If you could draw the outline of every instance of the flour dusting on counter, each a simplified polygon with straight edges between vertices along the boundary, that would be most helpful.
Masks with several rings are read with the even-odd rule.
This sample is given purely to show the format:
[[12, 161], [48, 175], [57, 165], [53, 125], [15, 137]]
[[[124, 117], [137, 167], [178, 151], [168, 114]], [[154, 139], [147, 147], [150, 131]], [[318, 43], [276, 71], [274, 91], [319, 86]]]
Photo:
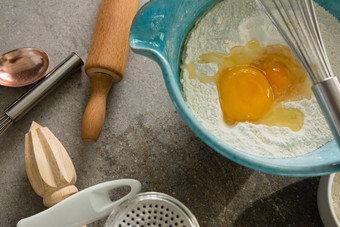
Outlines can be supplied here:
[[[251, 154], [277, 158], [298, 156], [312, 151], [333, 139], [331, 132], [314, 96], [309, 100], [305, 99], [284, 104], [288, 108], [298, 108], [304, 115], [304, 124], [301, 130], [295, 132], [285, 127], [271, 127], [244, 122], [230, 127], [224, 123], [223, 116], [219, 101], [219, 96], [215, 83], [202, 83], [197, 79], [189, 79], [188, 72], [183, 69], [181, 81], [184, 97], [189, 108], [200, 123], [221, 141], [232, 147]], [[199, 56], [205, 53], [214, 52], [226, 55], [233, 46], [242, 45], [254, 38], [260, 41], [262, 45], [279, 44], [285, 44], [284, 41], [266, 16], [259, 10], [253, 1], [246, 1], [223, 1], [219, 3], [200, 19], [188, 37], [182, 59], [184, 63], [195, 62], [196, 69], [201, 73], [208, 76], [216, 73], [218, 69], [216, 63], [202, 64], [197, 63]], [[340, 22], [321, 7], [315, 4], [316, 12], [318, 16], [323, 38], [335, 75], [340, 75], [339, 54], [340, 46], [337, 41], [340, 36]], [[245, 19], [243, 15], [249, 15]]]

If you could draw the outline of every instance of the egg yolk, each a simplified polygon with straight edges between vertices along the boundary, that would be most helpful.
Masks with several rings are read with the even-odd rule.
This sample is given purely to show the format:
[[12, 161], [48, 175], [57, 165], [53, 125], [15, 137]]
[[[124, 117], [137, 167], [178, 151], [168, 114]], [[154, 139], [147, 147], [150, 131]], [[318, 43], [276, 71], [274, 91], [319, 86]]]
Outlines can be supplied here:
[[221, 106], [225, 121], [230, 123], [234, 121], [238, 121], [240, 122], [257, 120], [267, 112], [271, 106], [273, 101], [273, 96], [271, 87], [263, 72], [262, 72], [255, 68], [247, 66], [241, 66], [230, 69], [226, 69], [222, 72], [217, 84]]
[[256, 124], [263, 124], [268, 126], [287, 127], [294, 131], [298, 131], [303, 127], [304, 119], [303, 113], [298, 109], [285, 107], [286, 102], [296, 101], [304, 99], [310, 99], [312, 94], [311, 89], [312, 84], [296, 58], [287, 46], [278, 44], [263, 46], [256, 40], [252, 39], [244, 46], [236, 46], [231, 49], [229, 55], [224, 55], [217, 53], [207, 53], [200, 56], [198, 63], [202, 64], [211, 63], [217, 63], [218, 67], [218, 72], [212, 76], [206, 76], [196, 71], [194, 61], [181, 66], [188, 71], [190, 79], [197, 79], [202, 83], [208, 83], [212, 82], [216, 84], [218, 91], [220, 104], [223, 114], [224, 121], [229, 125], [247, 121]]
[[264, 69], [264, 71], [265, 75], [272, 88], [274, 92], [281, 92], [287, 90], [288, 87], [290, 83], [290, 80], [286, 71], [284, 67], [280, 66], [274, 66]]

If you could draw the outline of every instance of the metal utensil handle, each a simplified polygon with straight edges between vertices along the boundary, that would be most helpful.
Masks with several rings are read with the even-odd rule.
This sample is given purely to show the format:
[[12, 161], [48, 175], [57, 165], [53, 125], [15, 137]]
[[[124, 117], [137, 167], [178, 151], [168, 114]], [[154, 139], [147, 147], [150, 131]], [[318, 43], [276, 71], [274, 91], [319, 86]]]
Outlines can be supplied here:
[[46, 96], [55, 88], [66, 78], [73, 72], [81, 66], [83, 65], [83, 62], [79, 56], [73, 53], [69, 56], [49, 73], [48, 73], [46, 77], [18, 99], [8, 108], [4, 111], [14, 122], [18, 121], [22, 117], [40, 101]]
[[[54, 227], [78, 227], [100, 219], [106, 216], [108, 216], [113, 209], [124, 201], [139, 193], [141, 189], [141, 184], [139, 181], [132, 179], [122, 179], [103, 183], [96, 185], [81, 191], [69, 197], [50, 208], [36, 215], [23, 219], [18, 222], [17, 227], [47, 227], [45, 226]], [[125, 186], [130, 186], [131, 190], [128, 194], [116, 201], [111, 201], [109, 193], [116, 188], [124, 187]]]
[[315, 94], [317, 98], [319, 103], [322, 108], [330, 126], [331, 130], [338, 145], [340, 148], [340, 91], [340, 83], [338, 77], [332, 77], [328, 79], [314, 85], [313, 88]]

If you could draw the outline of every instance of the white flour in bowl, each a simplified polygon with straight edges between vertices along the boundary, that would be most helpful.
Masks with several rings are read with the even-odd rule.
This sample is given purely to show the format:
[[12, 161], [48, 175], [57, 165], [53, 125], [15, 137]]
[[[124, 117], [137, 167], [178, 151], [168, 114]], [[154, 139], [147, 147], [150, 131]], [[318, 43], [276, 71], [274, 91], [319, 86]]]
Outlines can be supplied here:
[[[188, 72], [183, 69], [181, 81], [185, 100], [190, 110], [202, 125], [221, 141], [239, 150], [255, 155], [278, 158], [298, 156], [313, 151], [333, 138], [326, 121], [314, 97], [310, 100], [303, 100], [295, 102], [286, 103], [287, 107], [297, 108], [305, 115], [303, 129], [295, 132], [285, 127], [271, 127], [249, 123], [239, 123], [234, 126], [229, 126], [224, 123], [217, 90], [215, 83], [202, 83], [197, 79], [189, 79]], [[214, 52], [226, 55], [232, 47], [244, 44], [254, 37], [264, 45], [281, 43], [286, 44], [269, 20], [257, 7], [254, 1], [223, 1], [214, 6], [209, 12], [200, 19], [188, 37], [182, 57], [183, 63], [195, 62], [197, 70], [204, 75], [214, 75], [217, 71], [217, 65], [213, 63], [209, 64], [198, 64], [197, 61], [199, 56], [205, 53]], [[339, 40], [340, 34], [340, 22], [321, 7], [315, 4], [321, 30], [326, 47], [335, 75], [340, 75], [340, 56], [338, 52], [340, 48]], [[244, 15], [249, 16], [244, 19]]]

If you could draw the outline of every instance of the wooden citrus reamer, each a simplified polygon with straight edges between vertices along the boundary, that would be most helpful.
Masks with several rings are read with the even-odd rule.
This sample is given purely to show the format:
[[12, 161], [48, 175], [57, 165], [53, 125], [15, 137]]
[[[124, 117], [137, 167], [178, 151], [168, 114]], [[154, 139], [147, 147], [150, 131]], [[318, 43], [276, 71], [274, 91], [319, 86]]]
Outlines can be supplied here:
[[[37, 194], [43, 198], [43, 204], [47, 207], [51, 207], [79, 191], [75, 185], [76, 179], [76, 173], [72, 161], [67, 152], [61, 143], [47, 127], [43, 127], [33, 121], [29, 131], [25, 136], [25, 163], [27, 175], [32, 187]], [[87, 227], [85, 225], [80, 227]]]
[[76, 174], [74, 166], [71, 159], [63, 146], [60, 142], [47, 127], [43, 127], [33, 121], [31, 127], [25, 138], [25, 163], [27, 176], [34, 190], [39, 196], [43, 197], [43, 202], [46, 207], [50, 207], [54, 205], [78, 191], [74, 184], [76, 181]]
[[91, 95], [83, 116], [81, 136], [84, 141], [95, 142], [98, 138], [102, 129], [105, 117], [106, 103], [107, 96], [113, 84], [119, 82], [123, 77], [129, 49], [128, 38], [132, 21], [138, 9], [139, 0], [102, 0], [88, 56], [85, 68], [85, 72], [91, 79]]

